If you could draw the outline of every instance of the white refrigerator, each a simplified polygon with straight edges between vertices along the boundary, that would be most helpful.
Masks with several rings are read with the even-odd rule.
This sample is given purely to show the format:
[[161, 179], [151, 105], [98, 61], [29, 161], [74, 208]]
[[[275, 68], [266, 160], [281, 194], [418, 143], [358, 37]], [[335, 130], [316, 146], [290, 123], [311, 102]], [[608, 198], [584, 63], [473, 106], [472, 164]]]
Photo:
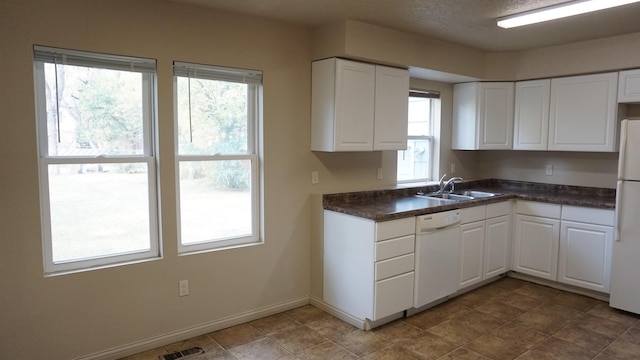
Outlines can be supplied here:
[[613, 250], [610, 303], [611, 307], [640, 314], [640, 120], [623, 120], [621, 125], [618, 175], [616, 201], [616, 229]]

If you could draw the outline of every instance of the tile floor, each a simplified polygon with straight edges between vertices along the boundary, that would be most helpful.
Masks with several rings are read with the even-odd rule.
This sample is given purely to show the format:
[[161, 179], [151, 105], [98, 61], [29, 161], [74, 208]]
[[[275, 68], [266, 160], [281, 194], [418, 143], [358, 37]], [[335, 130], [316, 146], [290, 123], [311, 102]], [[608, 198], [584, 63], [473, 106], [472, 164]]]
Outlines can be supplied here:
[[233, 359], [346, 359], [384, 360], [391, 359], [460, 359], [487, 360], [516, 359], [520, 360], [541, 359], [593, 359], [602, 360], [625, 359], [640, 359], [640, 323], [638, 316], [609, 308], [606, 302], [511, 278], [504, 278], [413, 316], [397, 320], [368, 332], [359, 330], [310, 305], [267, 317], [131, 356], [127, 360], [150, 359], [157, 360], [159, 355], [195, 346], [201, 346], [206, 353], [189, 359], [208, 360]]

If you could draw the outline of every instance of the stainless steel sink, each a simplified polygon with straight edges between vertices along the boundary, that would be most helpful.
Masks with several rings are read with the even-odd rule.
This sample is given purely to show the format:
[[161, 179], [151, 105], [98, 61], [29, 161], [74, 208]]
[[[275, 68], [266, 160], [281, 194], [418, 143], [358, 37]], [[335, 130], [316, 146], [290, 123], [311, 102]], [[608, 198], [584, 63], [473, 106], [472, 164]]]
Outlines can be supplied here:
[[497, 195], [499, 194], [488, 192], [479, 191], [471, 190], [459, 190], [461, 191], [456, 191], [455, 194], [466, 196], [474, 198], [481, 198], [492, 197]]
[[420, 197], [443, 200], [449, 202], [455, 202], [471, 200], [482, 198], [486, 198], [495, 196], [500, 194], [487, 192], [471, 190], [461, 190], [451, 193], [444, 192], [444, 193], [439, 192], [427, 193], [417, 193], [416, 196]]
[[427, 194], [418, 193], [416, 196], [446, 200], [448, 200], [452, 202], [460, 201], [471, 200], [474, 198], [470, 196], [469, 196], [451, 193], [425, 193]]

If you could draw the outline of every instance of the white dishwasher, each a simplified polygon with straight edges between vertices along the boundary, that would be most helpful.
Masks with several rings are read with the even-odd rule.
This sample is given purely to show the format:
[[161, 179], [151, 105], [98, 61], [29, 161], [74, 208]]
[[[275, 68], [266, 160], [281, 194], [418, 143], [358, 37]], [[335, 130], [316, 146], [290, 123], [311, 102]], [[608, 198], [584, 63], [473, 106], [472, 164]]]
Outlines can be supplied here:
[[415, 277], [414, 308], [418, 308], [457, 292], [458, 286], [458, 276], [460, 225], [461, 215], [459, 210], [454, 210], [424, 215], [416, 217]]

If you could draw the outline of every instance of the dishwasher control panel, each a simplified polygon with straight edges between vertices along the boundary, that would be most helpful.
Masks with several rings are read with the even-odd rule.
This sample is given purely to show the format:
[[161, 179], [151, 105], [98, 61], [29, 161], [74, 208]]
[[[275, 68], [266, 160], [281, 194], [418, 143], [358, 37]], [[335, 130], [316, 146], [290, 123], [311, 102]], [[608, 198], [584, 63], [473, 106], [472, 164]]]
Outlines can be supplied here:
[[418, 234], [435, 230], [458, 224], [461, 220], [461, 215], [460, 210], [451, 210], [453, 211], [448, 211], [418, 216], [416, 218], [416, 234]]

